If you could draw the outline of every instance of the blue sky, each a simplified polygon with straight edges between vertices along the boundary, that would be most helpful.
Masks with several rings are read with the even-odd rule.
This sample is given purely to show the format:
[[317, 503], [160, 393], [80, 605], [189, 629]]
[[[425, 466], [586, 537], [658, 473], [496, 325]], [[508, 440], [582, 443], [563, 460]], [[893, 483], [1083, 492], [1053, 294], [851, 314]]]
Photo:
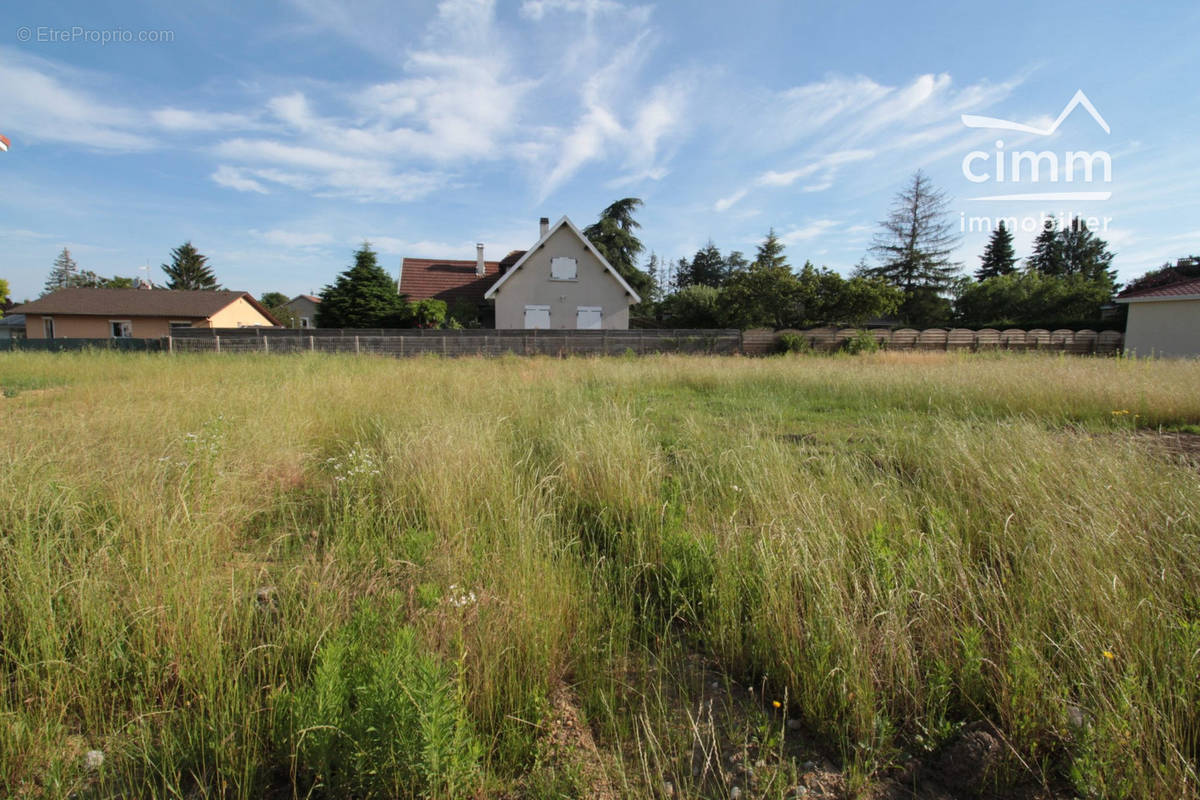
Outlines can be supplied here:
[[[783, 236], [794, 266], [807, 259], [846, 272], [863, 257], [893, 195], [918, 167], [951, 196], [952, 223], [967, 228], [969, 218], [1074, 213], [1109, 219], [1104, 231], [1124, 280], [1176, 257], [1200, 252], [1200, 50], [1195, 45], [1200, 9], [1193, 3], [926, 4], [920, 3], [666, 2], [639, 4], [606, 0], [283, 1], [258, 4], [216, 0], [200, 11], [182, 4], [104, 1], [11, 7], [0, 35], [0, 130], [13, 144], [0, 158], [0, 277], [9, 278], [15, 299], [37, 296], [55, 256], [66, 245], [84, 269], [133, 276], [146, 264], [156, 280], [171, 248], [188, 239], [207, 255], [223, 285], [255, 293], [317, 291], [350, 263], [356, 245], [369, 238], [393, 274], [405, 255], [472, 259], [479, 240], [493, 259], [536, 240], [538, 217], [568, 215], [583, 227], [617, 197], [642, 197], [643, 242], [665, 259], [689, 255], [707, 241], [749, 253], [771, 225]], [[1080, 106], [1050, 136], [966, 127], [961, 115], [982, 115], [1047, 128], [1080, 89], [1110, 128], [1108, 133]], [[999, 182], [990, 170], [998, 152], [1046, 152], [1039, 181]], [[1107, 153], [1110, 181], [1098, 160], [1092, 182], [1063, 183], [1069, 152]], [[1001, 193], [1109, 192], [1105, 200], [976, 200]], [[970, 271], [976, 267], [986, 234], [967, 231], [957, 256]], [[976, 182], [964, 176], [963, 159], [975, 150], [988, 157], [972, 161]], [[1018, 253], [1025, 255], [1033, 233], [1017, 233]], [[1058, 160], [1059, 181], [1048, 181], [1050, 159]]]

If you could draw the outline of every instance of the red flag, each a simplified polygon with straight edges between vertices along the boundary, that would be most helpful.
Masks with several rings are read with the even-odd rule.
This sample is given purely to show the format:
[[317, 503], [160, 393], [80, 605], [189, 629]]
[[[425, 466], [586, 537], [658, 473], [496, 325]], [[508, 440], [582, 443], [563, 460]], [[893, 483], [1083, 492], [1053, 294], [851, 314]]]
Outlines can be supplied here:
[[6, 152], [9, 148], [11, 144], [10, 140], [6, 137], [4, 135], [0, 135], [0, 152]]

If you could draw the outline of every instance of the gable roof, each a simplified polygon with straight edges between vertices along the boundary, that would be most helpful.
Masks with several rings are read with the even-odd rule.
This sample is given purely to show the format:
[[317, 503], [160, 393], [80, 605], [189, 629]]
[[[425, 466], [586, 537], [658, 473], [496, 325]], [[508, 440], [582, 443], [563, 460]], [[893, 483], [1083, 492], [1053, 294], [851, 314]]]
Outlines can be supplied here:
[[1119, 303], [1192, 299], [1200, 299], [1200, 278], [1193, 278], [1162, 286], [1128, 292], [1123, 292], [1117, 296], [1115, 301]]
[[499, 273], [499, 261], [485, 261], [485, 274], [481, 277], [476, 275], [477, 262], [473, 260], [456, 260], [413, 258], [403, 258], [398, 291], [410, 300], [439, 299], [448, 303], [459, 300], [477, 303], [483, 303], [486, 290]]
[[275, 326], [280, 324], [250, 293], [228, 290], [202, 291], [134, 289], [69, 288], [57, 290], [35, 301], [14, 307], [11, 311], [24, 314], [102, 316], [208, 318], [240, 299], [244, 299]]
[[303, 299], [313, 303], [320, 303], [322, 298], [309, 294], [300, 294], [290, 300], [289, 302], [294, 302], [297, 300]]
[[595, 257], [606, 271], [611, 275], [632, 298], [634, 303], [640, 302], [641, 298], [637, 293], [600, 253], [581, 231], [564, 215], [557, 222], [550, 226], [546, 234], [542, 237], [519, 258], [485, 293], [484, 298], [491, 299], [499, 289], [523, 264], [531, 255], [541, 248], [548, 239], [552, 237], [561, 226], [567, 226]]

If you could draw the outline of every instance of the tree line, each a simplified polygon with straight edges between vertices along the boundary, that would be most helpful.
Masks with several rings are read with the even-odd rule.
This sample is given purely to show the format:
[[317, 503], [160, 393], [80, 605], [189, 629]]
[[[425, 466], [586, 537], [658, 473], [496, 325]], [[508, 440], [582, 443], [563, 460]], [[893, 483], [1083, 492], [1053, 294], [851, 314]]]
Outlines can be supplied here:
[[[691, 257], [668, 261], [651, 252], [643, 267], [637, 264], [646, 249], [638, 236], [641, 199], [630, 197], [613, 202], [582, 232], [643, 299], [631, 309], [634, 324], [690, 328], [737, 327], [803, 328], [824, 325], [861, 326], [870, 321], [916, 326], [1019, 327], [1098, 326], [1102, 312], [1119, 287], [1109, 245], [1077, 218], [1061, 226], [1049, 218], [1023, 261], [1015, 252], [1012, 233], [1002, 221], [992, 232], [972, 277], [951, 257], [961, 240], [949, 220], [947, 197], [919, 170], [896, 196], [867, 253], [847, 276], [807, 260], [796, 269], [789, 263], [784, 243], [771, 227], [751, 258], [736, 250], [724, 254], [711, 239]], [[321, 290], [316, 322], [320, 327], [481, 327], [480, 307], [463, 301], [452, 306], [435, 299], [411, 301], [399, 292], [396, 282], [379, 264], [377, 254], [366, 241], [354, 254], [354, 263]], [[171, 260], [161, 266], [169, 289], [220, 289], [208, 260], [189, 241], [171, 251]], [[46, 281], [45, 293], [67, 287], [131, 288], [139, 284], [134, 278], [101, 276], [79, 268], [65, 247]], [[1151, 272], [1130, 284], [1130, 288], [1147, 288], [1200, 274], [1200, 259], [1189, 257]], [[261, 302], [285, 324], [294, 322], [286, 294], [266, 292]]]
[[[167, 277], [167, 282], [161, 287], [150, 282], [149, 287], [177, 290], [217, 290], [221, 288], [205, 256], [199, 253], [189, 240], [171, 251], [171, 261], [160, 266]], [[139, 279], [123, 276], [104, 277], [90, 270], [81, 270], [67, 247], [55, 259], [43, 289], [42, 296], [61, 289], [70, 288], [101, 288], [130, 289], [139, 287]]]

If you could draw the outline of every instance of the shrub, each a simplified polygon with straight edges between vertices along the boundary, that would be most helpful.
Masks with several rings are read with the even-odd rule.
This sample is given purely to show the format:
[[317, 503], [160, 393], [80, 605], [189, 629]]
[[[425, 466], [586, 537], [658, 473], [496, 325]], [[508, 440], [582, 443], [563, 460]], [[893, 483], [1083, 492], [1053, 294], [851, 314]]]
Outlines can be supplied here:
[[878, 352], [880, 348], [879, 341], [874, 337], [872, 333], [866, 330], [858, 330], [854, 336], [845, 342], [845, 351], [851, 354], [861, 354]]
[[807, 353], [811, 352], [812, 348], [810, 341], [802, 334], [794, 332], [784, 332], [779, 334], [777, 347], [780, 353]]

